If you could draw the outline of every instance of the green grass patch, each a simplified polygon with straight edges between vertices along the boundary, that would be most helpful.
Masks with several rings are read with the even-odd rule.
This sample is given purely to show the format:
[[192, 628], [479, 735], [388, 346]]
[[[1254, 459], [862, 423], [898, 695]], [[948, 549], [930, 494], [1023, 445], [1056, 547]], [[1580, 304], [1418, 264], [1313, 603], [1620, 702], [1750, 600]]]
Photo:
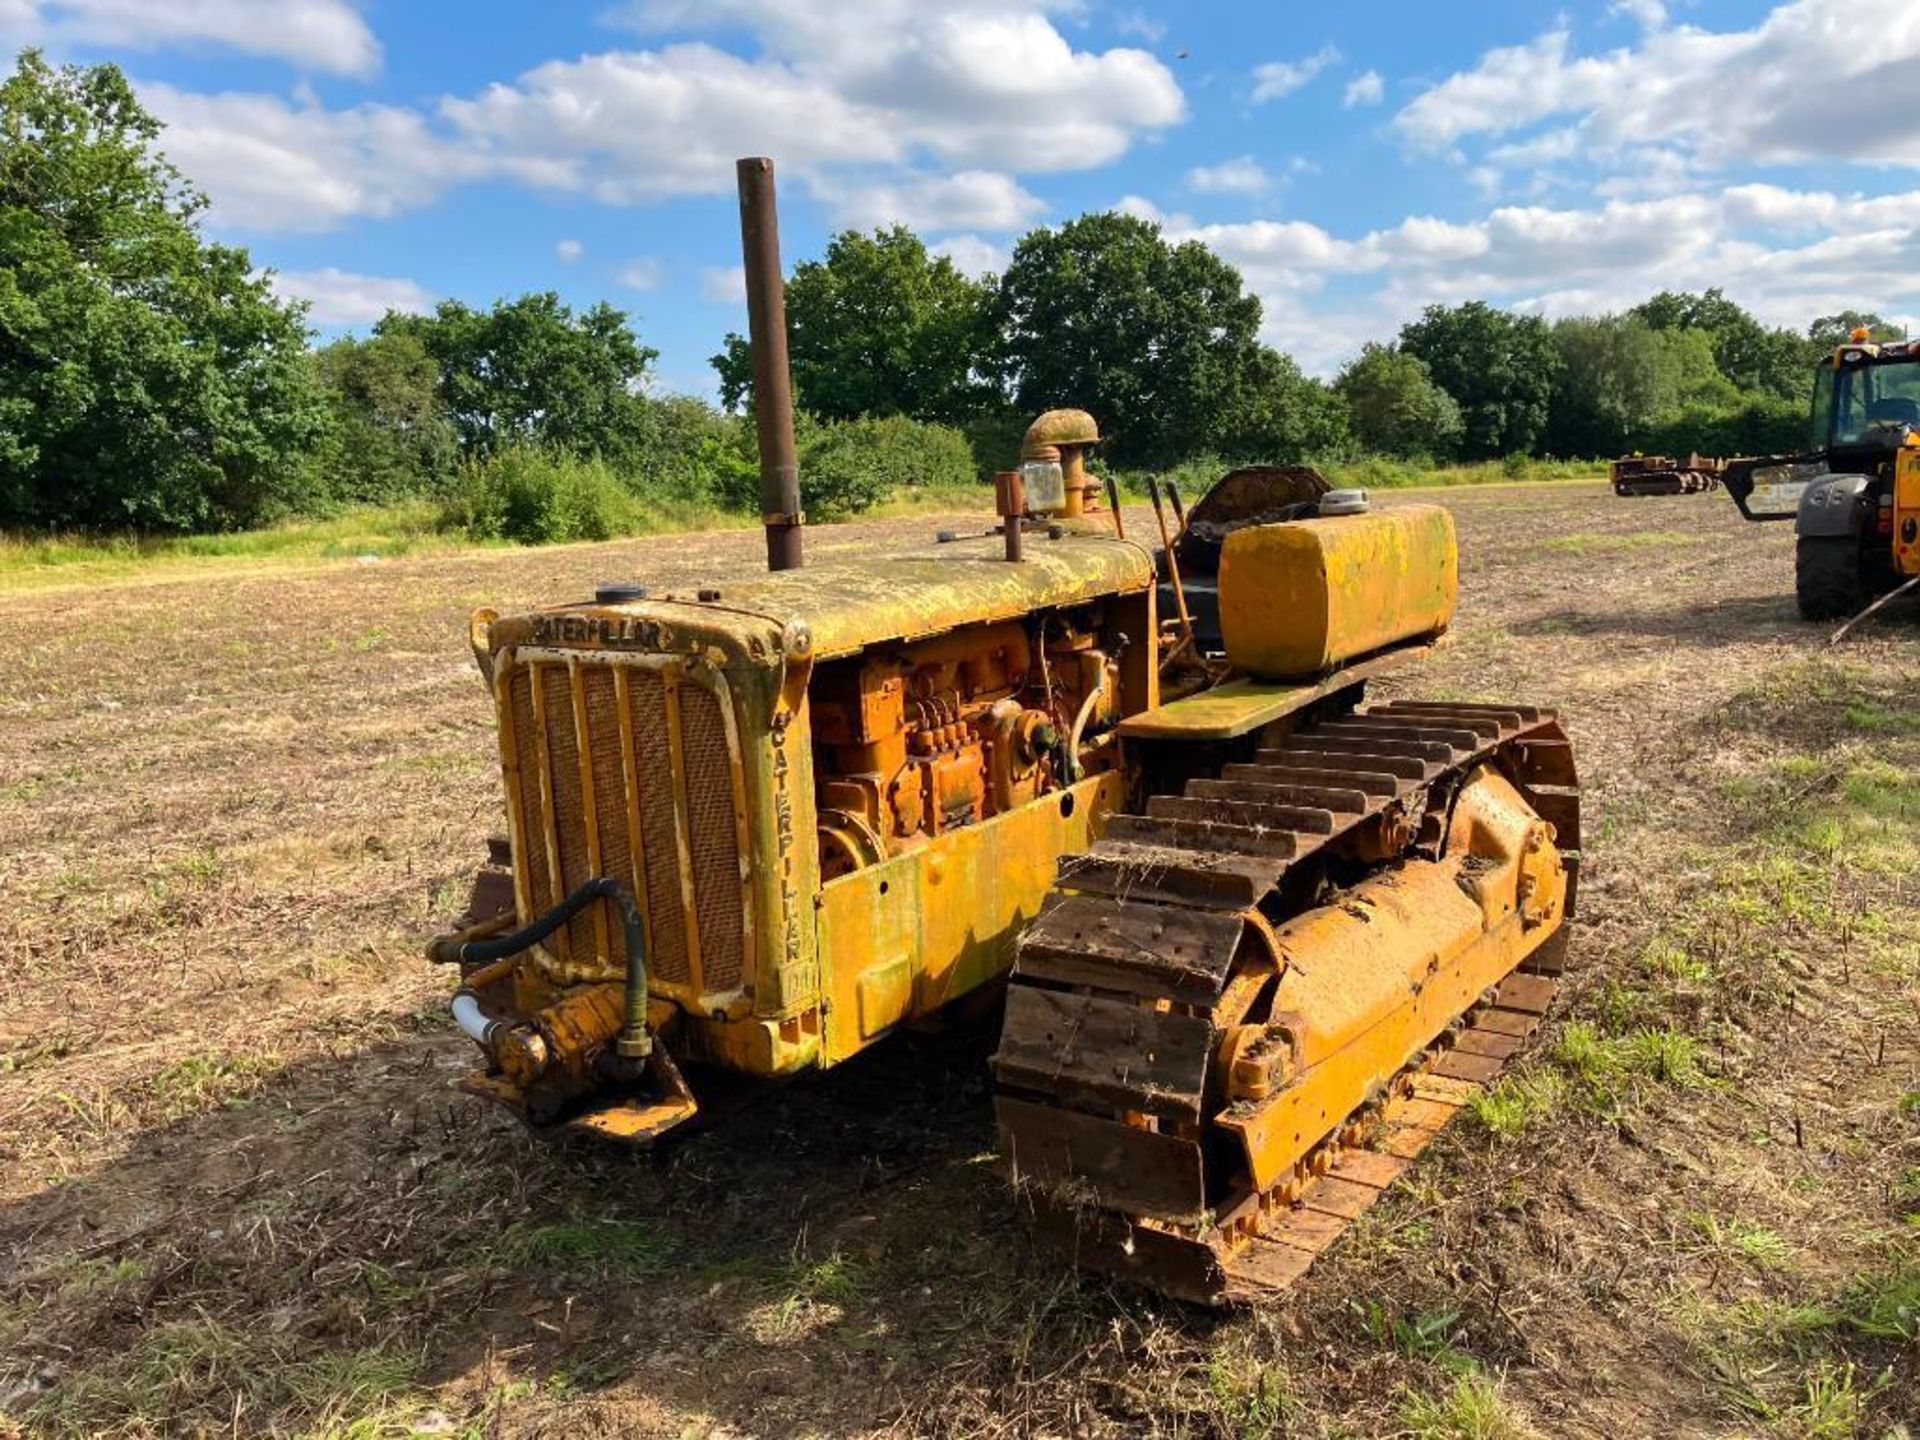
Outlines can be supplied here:
[[1867, 735], [1887, 735], [1907, 737], [1920, 736], [1920, 712], [1910, 708], [1896, 710], [1868, 701], [1859, 701], [1846, 706], [1844, 717], [1848, 729]]
[[1207, 1388], [1223, 1432], [1247, 1440], [1272, 1440], [1290, 1433], [1291, 1422], [1299, 1416], [1301, 1408], [1282, 1371], [1248, 1353], [1244, 1344], [1218, 1346], [1210, 1359], [1206, 1371]]
[[1864, 1376], [1852, 1362], [1819, 1362], [1801, 1379], [1797, 1392], [1785, 1403], [1771, 1402], [1750, 1391], [1739, 1397], [1743, 1407], [1768, 1424], [1771, 1432], [1785, 1440], [1862, 1440], [1870, 1401], [1893, 1381], [1891, 1375]]
[[1682, 1218], [1696, 1236], [1700, 1247], [1712, 1253], [1746, 1260], [1764, 1269], [1779, 1270], [1791, 1265], [1793, 1249], [1784, 1238], [1766, 1227], [1734, 1217], [1721, 1217], [1709, 1212], [1687, 1212]]
[[28, 1420], [45, 1433], [81, 1436], [105, 1433], [285, 1433], [372, 1440], [407, 1435], [425, 1401], [416, 1387], [419, 1361], [410, 1354], [379, 1346], [314, 1354], [312, 1341], [288, 1338], [202, 1318], [162, 1324], [150, 1329], [106, 1367], [69, 1371], [28, 1413]]
[[275, 1065], [264, 1057], [246, 1055], [232, 1056], [195, 1053], [175, 1060], [155, 1075], [151, 1083], [152, 1096], [164, 1120], [175, 1120], [219, 1107], [244, 1104], [248, 1096], [272, 1073]]
[[1586, 1022], [1572, 1021], [1565, 1027], [1552, 1049], [1552, 1059], [1570, 1081], [1572, 1099], [1605, 1118], [1617, 1118], [1658, 1089], [1697, 1089], [1711, 1083], [1699, 1060], [1698, 1041], [1678, 1030], [1642, 1028], [1624, 1035], [1606, 1036]]
[[1509, 1409], [1494, 1382], [1480, 1373], [1459, 1374], [1447, 1388], [1436, 1393], [1406, 1391], [1399, 1406], [1399, 1421], [1410, 1440], [1528, 1440], [1537, 1433]]
[[570, 1220], [537, 1224], [522, 1223], [511, 1226], [504, 1234], [498, 1252], [501, 1262], [514, 1269], [549, 1271], [572, 1278], [633, 1279], [667, 1273], [675, 1267], [681, 1254], [678, 1240], [652, 1226], [633, 1222], [605, 1220]]
[[387, 559], [471, 543], [443, 532], [440, 506], [427, 500], [392, 505], [353, 507], [330, 517], [292, 521], [256, 530], [196, 536], [154, 536], [61, 534], [36, 536], [0, 532], [0, 591], [123, 577], [171, 569], [198, 569], [210, 564], [245, 560], [306, 561], [361, 557]]
[[1837, 1324], [1868, 1338], [1908, 1343], [1920, 1343], [1920, 1248], [1903, 1248], [1895, 1253], [1885, 1266], [1857, 1276], [1842, 1293], [1836, 1310]]
[[1466, 1374], [1477, 1371], [1478, 1361], [1455, 1344], [1461, 1313], [1456, 1310], [1421, 1311], [1410, 1315], [1398, 1314], [1379, 1301], [1369, 1301], [1364, 1308], [1356, 1305], [1370, 1337], [1377, 1344], [1389, 1346], [1407, 1357], [1427, 1361], [1456, 1374]]
[[1524, 1069], [1507, 1073], [1472, 1098], [1469, 1104], [1470, 1113], [1491, 1134], [1503, 1140], [1521, 1137], [1559, 1109], [1564, 1100], [1565, 1084], [1558, 1070], [1529, 1065]]
[[1875, 1400], [1889, 1385], [1891, 1352], [1874, 1355], [1875, 1347], [1910, 1348], [1920, 1337], [1920, 1253], [1904, 1247], [1820, 1298], [1747, 1296], [1726, 1305], [1706, 1300], [1690, 1288], [1675, 1291], [1667, 1311], [1698, 1352], [1703, 1366], [1733, 1409], [1764, 1424], [1770, 1433], [1799, 1440], [1842, 1440], [1884, 1433], [1865, 1429]]

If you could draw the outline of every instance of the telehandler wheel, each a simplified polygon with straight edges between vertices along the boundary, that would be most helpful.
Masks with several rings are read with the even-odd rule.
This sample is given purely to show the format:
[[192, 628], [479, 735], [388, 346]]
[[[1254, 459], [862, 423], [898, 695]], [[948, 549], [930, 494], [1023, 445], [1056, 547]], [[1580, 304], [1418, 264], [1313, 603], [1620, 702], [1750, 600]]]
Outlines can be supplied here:
[[1856, 614], [1865, 602], [1860, 542], [1853, 536], [1801, 536], [1796, 547], [1796, 598], [1801, 618], [1816, 621], [1844, 618]]

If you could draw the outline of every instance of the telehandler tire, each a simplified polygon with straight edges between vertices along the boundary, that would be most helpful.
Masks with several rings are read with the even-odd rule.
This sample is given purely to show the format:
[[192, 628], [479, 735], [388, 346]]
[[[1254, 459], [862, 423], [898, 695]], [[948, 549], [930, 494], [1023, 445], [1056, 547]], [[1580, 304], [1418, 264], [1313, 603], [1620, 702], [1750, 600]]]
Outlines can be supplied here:
[[1796, 543], [1796, 598], [1800, 617], [1813, 622], [1845, 618], [1857, 613], [1866, 601], [1860, 542], [1853, 536], [1801, 536]]

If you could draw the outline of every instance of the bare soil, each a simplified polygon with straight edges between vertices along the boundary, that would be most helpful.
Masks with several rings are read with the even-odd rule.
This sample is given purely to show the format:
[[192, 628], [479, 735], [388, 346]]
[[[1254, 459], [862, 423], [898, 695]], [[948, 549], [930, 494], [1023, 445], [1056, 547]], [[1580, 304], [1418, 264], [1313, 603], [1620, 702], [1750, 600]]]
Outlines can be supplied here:
[[[985, 1022], [899, 1038], [835, 1072], [789, 1084], [713, 1131], [651, 1158], [541, 1140], [451, 1087], [471, 1049], [442, 1017], [448, 978], [419, 959], [421, 942], [455, 911], [500, 808], [490, 711], [465, 646], [467, 612], [575, 597], [602, 578], [686, 583], [759, 564], [757, 532], [387, 561], [260, 565], [0, 597], [0, 1433], [660, 1436], [1889, 1435], [1920, 1428], [1920, 616], [1900, 607], [1837, 650], [1793, 615], [1789, 527], [1744, 525], [1724, 496], [1621, 500], [1594, 484], [1447, 491], [1461, 527], [1463, 607], [1454, 642], [1389, 692], [1558, 706], [1577, 744], [1588, 800], [1586, 861], [1570, 979], [1548, 1040], [1480, 1115], [1462, 1122], [1285, 1302], [1249, 1314], [1206, 1314], [1066, 1275], [1026, 1252], [994, 1163]], [[923, 517], [812, 532], [812, 554], [874, 552], [956, 523]]]

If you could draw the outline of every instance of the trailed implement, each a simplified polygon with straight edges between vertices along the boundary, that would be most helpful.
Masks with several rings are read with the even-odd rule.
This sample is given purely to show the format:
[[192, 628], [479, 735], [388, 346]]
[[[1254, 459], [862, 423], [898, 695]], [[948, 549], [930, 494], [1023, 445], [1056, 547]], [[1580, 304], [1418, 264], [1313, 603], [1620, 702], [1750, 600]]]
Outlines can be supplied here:
[[1578, 798], [1570, 747], [1552, 715], [1523, 705], [1362, 701], [1369, 679], [1442, 643], [1457, 595], [1452, 518], [1431, 504], [1377, 511], [1305, 470], [1237, 471], [1189, 511], [1155, 491], [1156, 534], [1127, 533], [1085, 461], [1099, 428], [1080, 410], [1044, 414], [997, 485], [997, 523], [896, 552], [803, 568], [768, 168], [741, 165], [770, 571], [670, 589], [630, 580], [530, 614], [476, 614], [471, 638], [498, 715], [508, 828], [477, 881], [468, 916], [429, 953], [462, 970], [453, 1013], [484, 1059], [467, 1084], [536, 1124], [647, 1146], [698, 1116], [716, 1072], [769, 1079], [833, 1065], [962, 999], [1007, 994], [995, 1100], [1018, 1207], [1042, 1239], [1079, 1263], [1206, 1303], [1257, 1299], [1299, 1274], [1529, 1037], [1553, 993], [1578, 866]]

